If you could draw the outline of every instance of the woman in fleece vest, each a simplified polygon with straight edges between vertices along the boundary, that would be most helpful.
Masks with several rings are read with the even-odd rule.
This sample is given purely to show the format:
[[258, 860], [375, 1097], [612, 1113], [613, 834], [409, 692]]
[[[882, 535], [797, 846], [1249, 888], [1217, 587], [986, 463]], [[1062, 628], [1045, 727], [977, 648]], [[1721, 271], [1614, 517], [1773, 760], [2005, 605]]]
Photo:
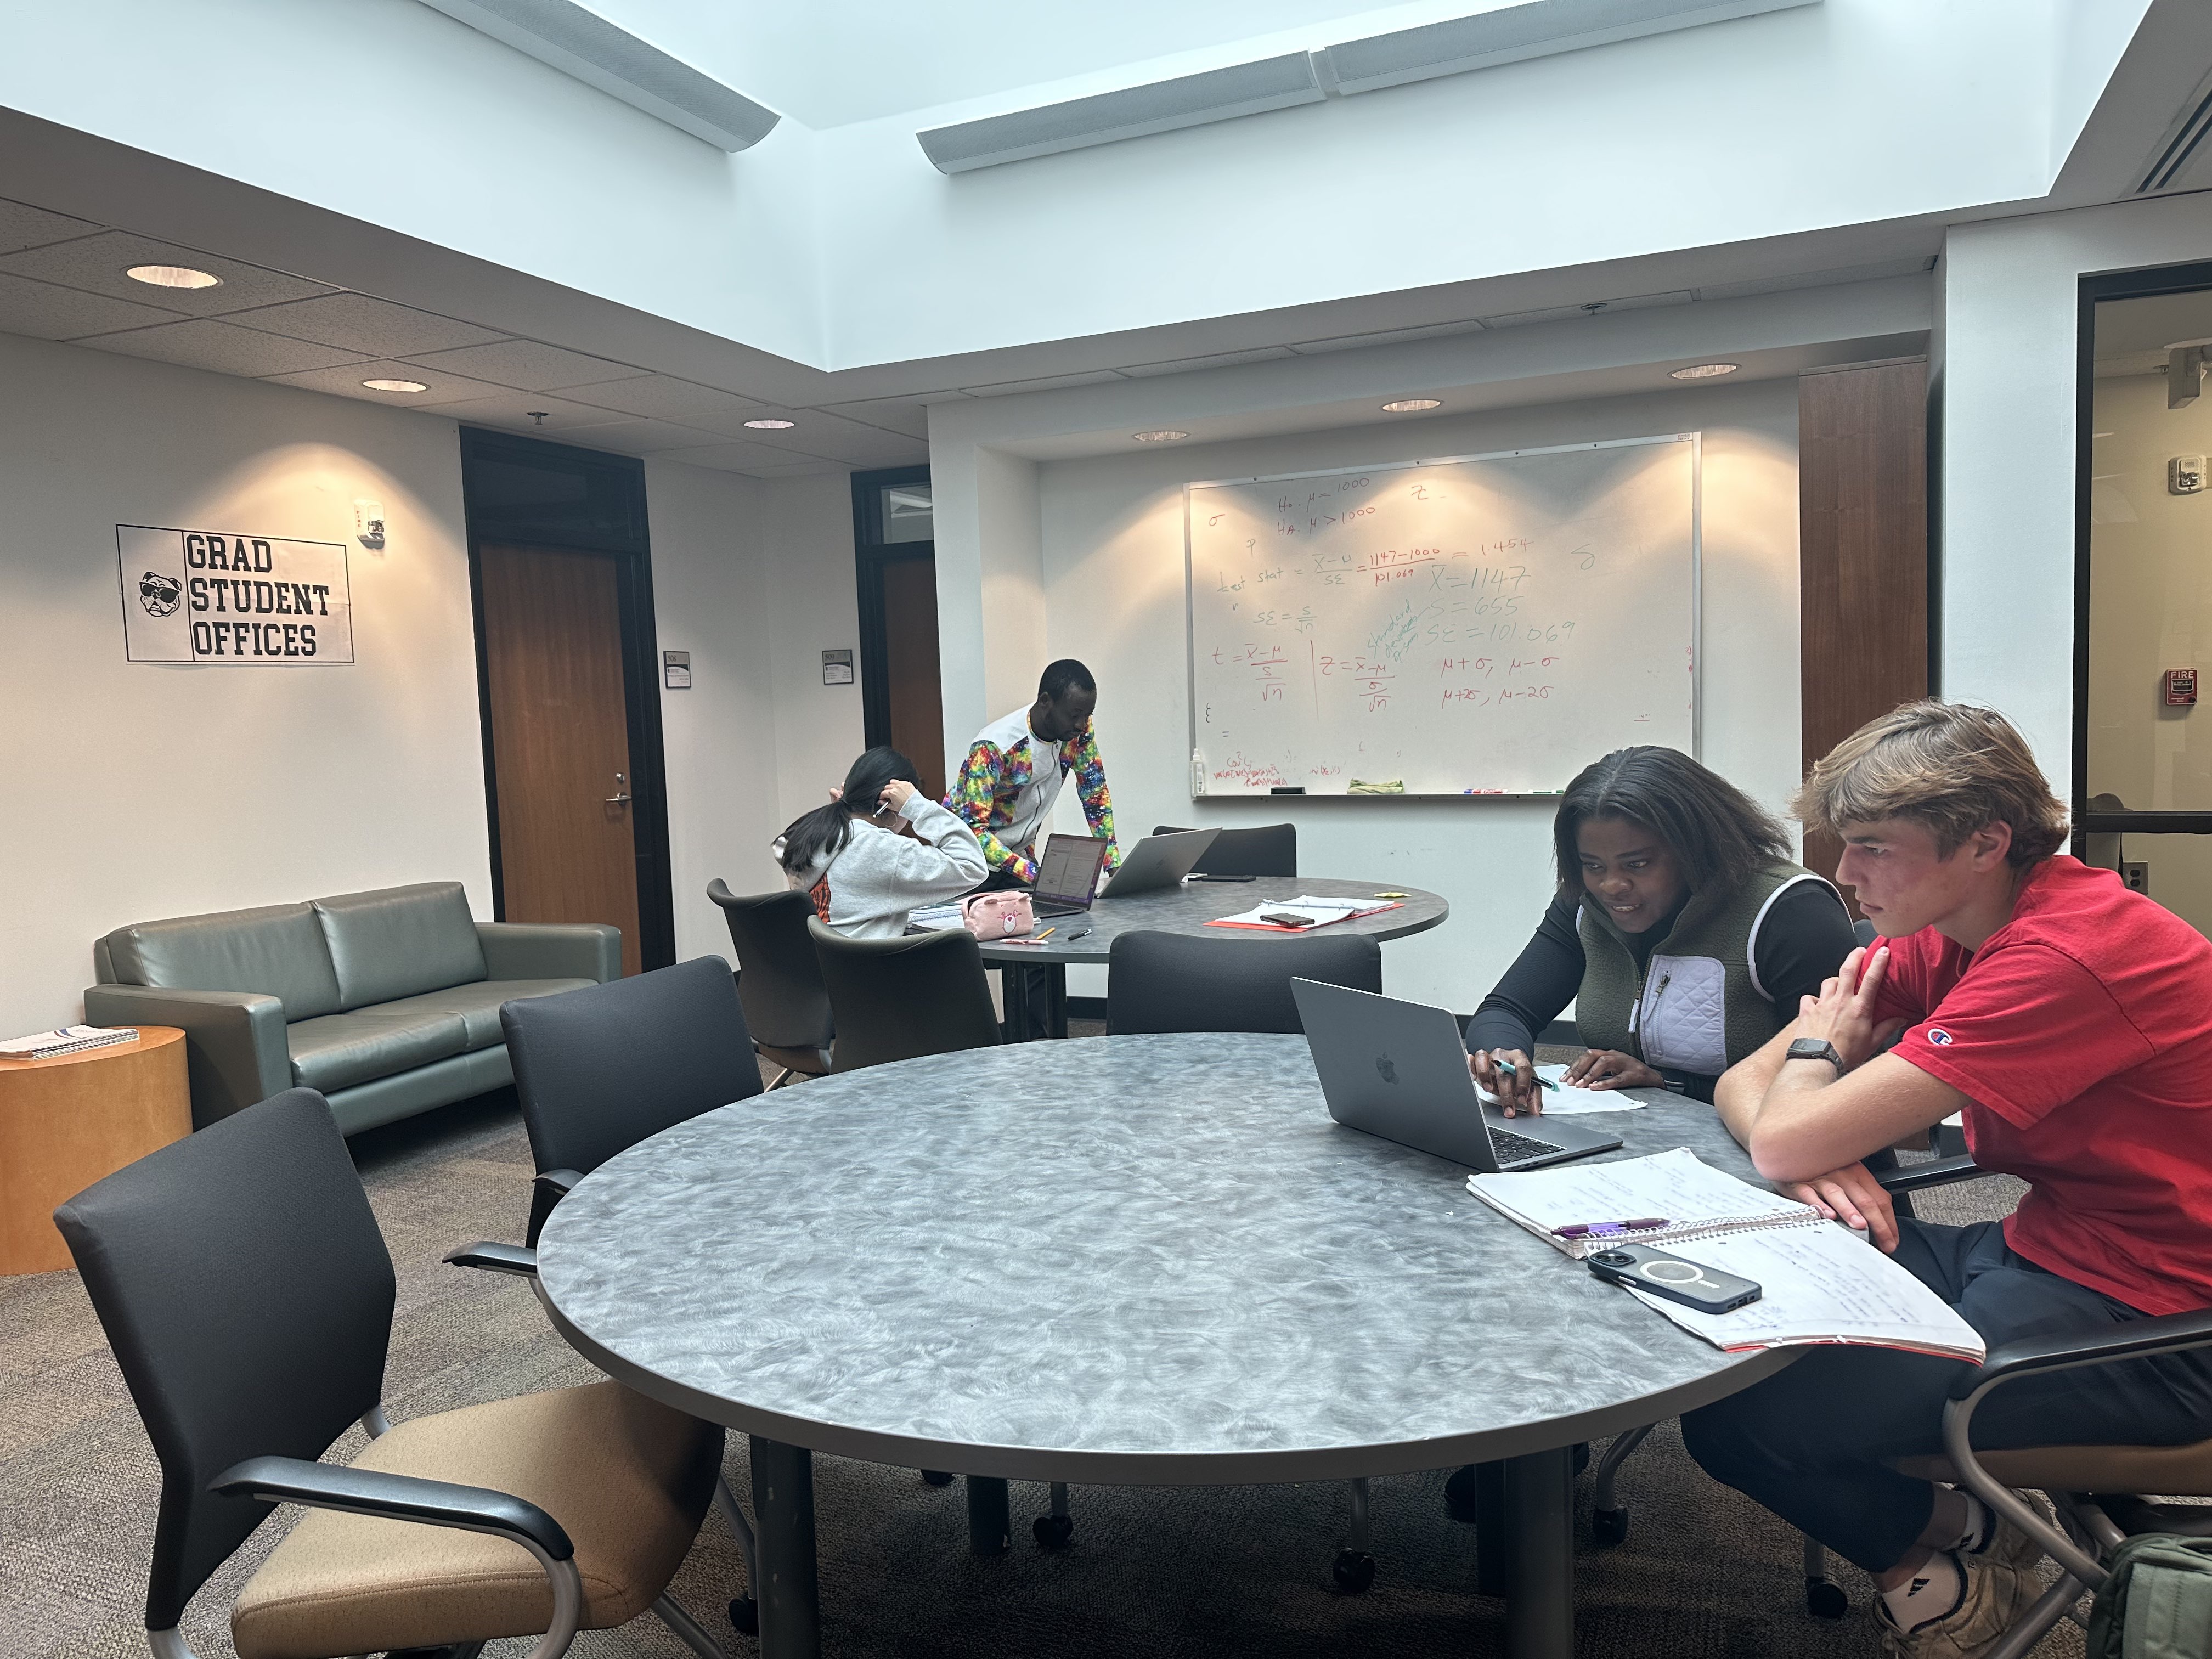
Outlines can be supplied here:
[[1797, 1017], [1801, 995], [1817, 994], [1856, 944], [1848, 913], [1831, 884], [1791, 861], [1780, 823], [1733, 785], [1696, 761], [1672, 749], [1642, 745], [1610, 753], [1574, 778], [1553, 822], [1559, 889], [1530, 942], [1470, 1020], [1466, 1036], [1477, 1080], [1516, 1114], [1541, 1111], [1531, 1054], [1537, 1035], [1573, 1000], [1578, 1038], [1587, 1048], [1566, 1074], [1583, 1088], [1668, 1087], [1710, 1102], [1717, 1077]]
[[988, 868], [977, 837], [964, 822], [917, 788], [917, 769], [904, 755], [885, 745], [862, 753], [830, 802], [805, 815], [787, 829], [775, 850], [792, 887], [808, 891], [823, 923], [850, 938], [892, 939], [904, 933], [912, 908], [961, 896], [984, 881]]

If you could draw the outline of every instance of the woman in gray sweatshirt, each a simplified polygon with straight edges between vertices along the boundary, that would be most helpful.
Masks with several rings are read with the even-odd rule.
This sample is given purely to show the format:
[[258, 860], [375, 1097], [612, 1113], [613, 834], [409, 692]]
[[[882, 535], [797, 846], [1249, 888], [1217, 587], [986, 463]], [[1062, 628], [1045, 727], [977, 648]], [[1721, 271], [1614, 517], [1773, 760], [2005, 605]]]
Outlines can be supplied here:
[[917, 769], [905, 756], [885, 745], [868, 750], [854, 762], [836, 799], [793, 823], [781, 841], [777, 854], [792, 887], [808, 891], [823, 923], [850, 938], [896, 938], [905, 932], [912, 908], [957, 897], [976, 888], [989, 872], [984, 854], [972, 829], [918, 788]]

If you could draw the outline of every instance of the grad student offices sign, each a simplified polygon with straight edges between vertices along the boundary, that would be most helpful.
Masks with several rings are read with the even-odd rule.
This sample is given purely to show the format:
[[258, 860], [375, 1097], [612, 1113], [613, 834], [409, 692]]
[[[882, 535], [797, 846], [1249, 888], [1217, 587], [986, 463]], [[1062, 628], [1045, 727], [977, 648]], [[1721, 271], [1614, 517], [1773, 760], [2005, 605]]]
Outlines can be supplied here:
[[346, 549], [343, 544], [147, 526], [116, 526], [128, 660], [138, 662], [264, 665], [345, 665], [354, 661]]

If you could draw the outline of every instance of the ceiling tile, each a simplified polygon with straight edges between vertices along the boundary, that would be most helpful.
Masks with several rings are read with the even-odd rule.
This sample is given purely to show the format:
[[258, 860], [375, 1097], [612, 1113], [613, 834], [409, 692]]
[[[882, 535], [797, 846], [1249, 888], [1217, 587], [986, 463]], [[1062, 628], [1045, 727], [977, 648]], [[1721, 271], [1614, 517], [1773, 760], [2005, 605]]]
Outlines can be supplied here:
[[659, 452], [656, 459], [758, 476], [761, 471], [802, 465], [823, 465], [811, 458], [750, 442], [735, 441]]
[[337, 349], [238, 328], [214, 319], [197, 319], [127, 331], [88, 337], [76, 342], [92, 348], [237, 375], [258, 377], [331, 367], [346, 361], [352, 355]]
[[[197, 317], [214, 316], [335, 291], [326, 285], [125, 233], [112, 231], [0, 257], [0, 270], [120, 299], [157, 303], [165, 309]], [[136, 282], [124, 274], [127, 267], [155, 264], [183, 265], [207, 271], [223, 279], [218, 287], [198, 289], [161, 289]]]
[[516, 339], [434, 352], [399, 354], [428, 367], [520, 390], [542, 392], [595, 385], [644, 375], [646, 371], [624, 364], [532, 341]]
[[576, 391], [578, 399], [635, 416], [690, 425], [715, 434], [736, 437], [744, 435], [743, 420], [760, 416], [765, 406], [754, 399], [670, 376], [648, 375], [593, 386]]
[[229, 318], [239, 325], [382, 357], [394, 358], [501, 340], [504, 337], [494, 331], [354, 292], [339, 292], [265, 307]]
[[927, 404], [920, 398], [883, 398], [822, 405], [826, 411], [842, 415], [860, 422], [920, 439], [927, 437]]
[[1485, 328], [1502, 328], [1598, 316], [1617, 312], [1691, 303], [1693, 297], [1688, 290], [1648, 295], [1485, 317], [1480, 320]]
[[146, 306], [0, 274], [0, 331], [52, 339], [71, 339], [85, 335], [110, 332], [175, 320], [175, 314]]
[[0, 252], [10, 252], [94, 234], [101, 228], [96, 224], [17, 202], [0, 198]]
[[[472, 398], [507, 397], [506, 389], [391, 360], [370, 360], [337, 367], [265, 377], [273, 382], [401, 407], [446, 404]], [[381, 392], [369, 390], [362, 382], [373, 379], [410, 380], [424, 383], [428, 389], [420, 393]]]
[[[632, 417], [541, 393], [503, 391], [489, 397], [418, 404], [434, 413], [465, 422], [522, 431], [565, 431], [598, 426], [608, 427], [629, 422]], [[532, 418], [534, 412], [545, 415], [542, 422]]]
[[716, 434], [698, 428], [657, 420], [611, 416], [608, 423], [580, 433], [574, 441], [580, 444], [638, 455], [673, 449], [698, 447], [711, 442]]
[[1469, 320], [1295, 343], [1291, 349], [1299, 355], [1312, 355], [1395, 343], [1411, 340], [1480, 332], [1485, 325]]
[[1126, 377], [1115, 371], [1103, 370], [1092, 372], [964, 387], [968, 396], [982, 398], [1103, 384], [1119, 380]]
[[1146, 378], [1285, 358], [1294, 355], [1288, 347], [1278, 346], [1186, 359], [1125, 367], [1119, 372], [1130, 378]]

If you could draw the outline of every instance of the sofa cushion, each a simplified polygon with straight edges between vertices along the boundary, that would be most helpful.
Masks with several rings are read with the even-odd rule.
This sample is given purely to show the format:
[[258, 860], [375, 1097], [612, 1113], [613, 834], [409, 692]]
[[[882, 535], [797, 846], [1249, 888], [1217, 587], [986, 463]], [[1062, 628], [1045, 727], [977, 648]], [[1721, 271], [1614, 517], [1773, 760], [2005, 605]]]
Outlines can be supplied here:
[[115, 982], [169, 988], [269, 994], [283, 1001], [288, 1021], [335, 1013], [343, 1005], [330, 951], [311, 905], [296, 903], [139, 923], [113, 931], [104, 940]]
[[332, 1014], [290, 1024], [286, 1031], [295, 1084], [325, 1092], [411, 1069], [465, 1052], [466, 1025], [459, 1014], [420, 1009], [404, 1014], [369, 1011]]
[[466, 1050], [472, 1052], [504, 1042], [499, 1009], [507, 1000], [547, 995], [590, 986], [599, 981], [578, 977], [527, 980], [484, 980], [392, 1000], [368, 1012], [405, 1014], [417, 1010], [459, 1014], [467, 1028]]
[[312, 903], [334, 967], [343, 1009], [359, 1009], [487, 977], [484, 957], [464, 889], [459, 882], [426, 884], [316, 899]]

